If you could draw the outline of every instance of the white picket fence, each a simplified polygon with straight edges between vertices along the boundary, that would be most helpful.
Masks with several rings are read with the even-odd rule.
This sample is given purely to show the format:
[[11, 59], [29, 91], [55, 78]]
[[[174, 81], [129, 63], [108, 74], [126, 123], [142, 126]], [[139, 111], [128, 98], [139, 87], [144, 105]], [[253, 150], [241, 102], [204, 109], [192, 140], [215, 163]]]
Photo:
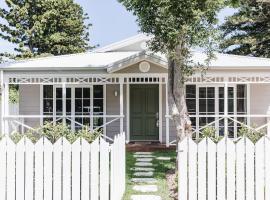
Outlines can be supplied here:
[[36, 144], [25, 138], [21, 140], [18, 144], [14, 144], [7, 136], [0, 141], [0, 199], [3, 200], [93, 200], [120, 200], [125, 190], [125, 134], [120, 134], [115, 137], [113, 144], [109, 144], [100, 137], [90, 144], [83, 139], [79, 139], [71, 144], [64, 138], [59, 139], [54, 145], [45, 138], [40, 139]]
[[179, 144], [179, 177], [178, 181], [179, 200], [262, 200], [270, 200], [270, 141], [268, 137], [263, 137], [254, 145], [248, 138], [243, 138], [236, 143], [230, 139], [224, 138], [217, 144], [211, 140], [205, 138], [198, 144], [188, 137]]

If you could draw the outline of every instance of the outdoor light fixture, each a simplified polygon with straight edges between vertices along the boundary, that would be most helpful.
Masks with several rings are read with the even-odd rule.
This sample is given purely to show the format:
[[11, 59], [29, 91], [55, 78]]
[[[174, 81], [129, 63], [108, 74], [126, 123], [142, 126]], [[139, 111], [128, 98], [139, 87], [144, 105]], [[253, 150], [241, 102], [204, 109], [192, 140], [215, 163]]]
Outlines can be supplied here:
[[118, 91], [116, 89], [114, 92], [115, 97], [119, 96], [118, 95]]

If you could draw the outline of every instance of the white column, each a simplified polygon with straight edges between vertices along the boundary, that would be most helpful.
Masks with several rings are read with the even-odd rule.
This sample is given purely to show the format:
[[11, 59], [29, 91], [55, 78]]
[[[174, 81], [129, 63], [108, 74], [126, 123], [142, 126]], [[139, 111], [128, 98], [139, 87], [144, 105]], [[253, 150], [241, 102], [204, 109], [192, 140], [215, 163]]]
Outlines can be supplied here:
[[130, 140], [130, 87], [128, 82], [126, 85], [126, 139], [128, 143]]
[[4, 111], [5, 113], [4, 104], [4, 82], [3, 77], [4, 79], [4, 73], [2, 69], [1, 71], [0, 78], [1, 84], [0, 88], [1, 86], [1, 111], [0, 115], [1, 119], [0, 118], [1, 122], [1, 133], [4, 134], [4, 129], [5, 131], [4, 126], [4, 113], [5, 115]]
[[[106, 103], [107, 99], [107, 86], [108, 85], [104, 84], [103, 89], [103, 116], [104, 114], [103, 120], [103, 124], [106, 124], [107, 121], [106, 114], [107, 116], [107, 101]], [[107, 126], [105, 125], [103, 128], [103, 133], [106, 137], [107, 135]]]
[[159, 128], [159, 140], [161, 144], [163, 142], [162, 137], [163, 137], [162, 130], [163, 126], [162, 125], [162, 119], [163, 115], [162, 110], [163, 105], [162, 94], [162, 88], [163, 86], [161, 80], [159, 83], [159, 124], [158, 122]]
[[[8, 82], [4, 82], [4, 116], [8, 116], [9, 114], [9, 84]], [[10, 121], [6, 120], [4, 122], [5, 126], [4, 124], [5, 129], [4, 133], [7, 134], [9, 134], [9, 122]]]
[[170, 120], [169, 116], [169, 112], [168, 97], [168, 78], [166, 78], [166, 91], [165, 89], [166, 93], [166, 147], [169, 147], [169, 136], [170, 138], [169, 133], [169, 120]]
[[[247, 105], [247, 115], [250, 115], [251, 114], [250, 107], [250, 99], [251, 97], [250, 92], [251, 94], [250, 85], [251, 87], [250, 83], [247, 83], [246, 86], [246, 91]], [[251, 118], [249, 117], [247, 117], [247, 125], [250, 126], [251, 122]]]
[[227, 136], [228, 136], [228, 82], [225, 82], [224, 89], [224, 115], [225, 117], [224, 122], [224, 135]]
[[64, 77], [62, 80], [62, 105], [63, 119], [63, 124], [66, 124], [66, 80]]
[[123, 124], [124, 120], [124, 117], [123, 119], [124, 114], [123, 109], [124, 105], [122, 104], [124, 103], [123, 100], [123, 78], [120, 78], [119, 82], [120, 80], [120, 117], [121, 115], [120, 122], [120, 133], [123, 133], [124, 127], [123, 129], [124, 122]]

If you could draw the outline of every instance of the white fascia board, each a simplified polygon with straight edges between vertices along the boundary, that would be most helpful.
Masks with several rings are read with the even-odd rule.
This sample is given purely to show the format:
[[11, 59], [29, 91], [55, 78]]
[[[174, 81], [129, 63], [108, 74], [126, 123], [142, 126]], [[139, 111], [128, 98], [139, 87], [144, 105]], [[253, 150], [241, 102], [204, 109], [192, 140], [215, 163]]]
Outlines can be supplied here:
[[167, 61], [166, 61], [160, 57], [152, 53], [148, 53], [144, 51], [137, 54], [112, 64], [107, 67], [107, 72], [109, 73], [113, 73], [128, 67], [132, 65], [145, 60], [157, 65], [166, 69], [168, 69]]

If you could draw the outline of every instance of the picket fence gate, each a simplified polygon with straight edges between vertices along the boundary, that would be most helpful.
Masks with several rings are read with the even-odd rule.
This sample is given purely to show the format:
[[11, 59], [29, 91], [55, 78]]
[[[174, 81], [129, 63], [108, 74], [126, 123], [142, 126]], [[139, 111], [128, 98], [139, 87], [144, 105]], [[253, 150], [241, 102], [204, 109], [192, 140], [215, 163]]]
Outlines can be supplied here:
[[270, 200], [270, 141], [268, 137], [263, 137], [254, 145], [249, 139], [245, 138], [240, 139], [237, 143], [228, 138], [224, 138], [216, 144], [210, 139], [206, 138], [197, 144], [190, 138], [186, 138], [179, 144], [178, 153], [179, 157], [178, 161], [179, 171], [178, 184], [179, 200]]
[[3, 200], [93, 200], [120, 200], [125, 190], [125, 134], [119, 134], [114, 139], [114, 143], [110, 144], [105, 141], [101, 138], [97, 139], [90, 144], [85, 140], [80, 138], [71, 144], [64, 138], [60, 138], [57, 142], [53, 144], [46, 138], [41, 138], [35, 145], [27, 138], [22, 139], [18, 144], [14, 144], [9, 137], [4, 137], [0, 142], [0, 199]]

